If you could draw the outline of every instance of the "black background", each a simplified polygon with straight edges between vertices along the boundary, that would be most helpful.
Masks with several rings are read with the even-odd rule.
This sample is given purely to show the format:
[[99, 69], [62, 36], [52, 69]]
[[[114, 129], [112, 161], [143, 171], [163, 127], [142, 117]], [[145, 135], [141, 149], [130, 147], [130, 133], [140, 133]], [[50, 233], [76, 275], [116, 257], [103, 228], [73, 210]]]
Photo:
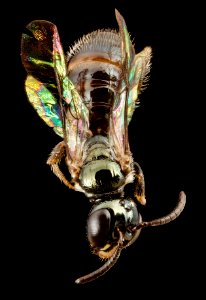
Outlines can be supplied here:
[[[94, 299], [98, 299], [100, 295], [110, 295], [111, 289], [119, 299], [124, 292], [136, 298], [144, 297], [146, 299], [152, 297], [164, 299], [166, 294], [173, 296], [199, 290], [194, 284], [194, 277], [197, 277], [196, 269], [198, 258], [190, 245], [199, 245], [193, 226], [195, 211], [191, 177], [195, 176], [195, 163], [194, 152], [197, 136], [194, 131], [197, 124], [196, 108], [198, 104], [197, 87], [198, 83], [196, 63], [198, 65], [197, 33], [201, 27], [198, 7], [167, 2], [165, 4], [133, 1], [86, 1], [82, 3], [78, 1], [50, 4], [37, 2], [18, 3], [17, 9], [12, 6], [5, 12], [10, 21], [6, 36], [9, 42], [4, 44], [4, 57], [10, 57], [6, 70], [9, 74], [7, 94], [6, 116], [7, 122], [6, 131], [10, 143], [7, 147], [5, 160], [10, 162], [7, 169], [6, 179], [8, 214], [4, 229], [9, 229], [7, 248], [6, 268], [9, 280], [8, 295], [12, 292], [23, 299], [40, 298], [70, 299], [80, 295]], [[21, 34], [29, 22], [36, 19], [49, 20], [57, 25], [65, 53], [73, 43], [84, 34], [100, 28], [118, 28], [114, 12], [116, 7], [124, 17], [129, 31], [135, 43], [136, 53], [149, 44], [153, 50], [152, 66], [148, 87], [140, 97], [141, 105], [136, 111], [129, 127], [130, 145], [135, 159], [142, 167], [145, 176], [147, 205], [140, 208], [143, 220], [150, 220], [164, 215], [171, 211], [176, 204], [179, 191], [184, 190], [187, 195], [187, 203], [185, 209], [178, 219], [167, 225], [143, 230], [137, 242], [124, 251], [115, 267], [96, 281], [80, 286], [74, 283], [75, 279], [99, 267], [102, 263], [98, 258], [91, 254], [87, 240], [85, 227], [90, 205], [83, 194], [71, 191], [58, 180], [45, 163], [52, 149], [61, 139], [39, 118], [27, 100], [24, 88], [24, 82], [26, 75], [20, 60], [20, 48]]]

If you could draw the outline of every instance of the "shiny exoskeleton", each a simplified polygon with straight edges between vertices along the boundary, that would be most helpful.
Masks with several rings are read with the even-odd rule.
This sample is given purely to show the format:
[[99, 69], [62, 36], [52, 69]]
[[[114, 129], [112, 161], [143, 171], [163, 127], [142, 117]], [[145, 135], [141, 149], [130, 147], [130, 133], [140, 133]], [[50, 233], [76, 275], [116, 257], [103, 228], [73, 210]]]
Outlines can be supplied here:
[[[63, 139], [52, 151], [47, 162], [51, 167], [56, 176], [71, 189], [84, 193], [93, 204], [87, 220], [87, 236], [92, 252], [107, 261], [101, 268], [76, 280], [76, 283], [86, 283], [102, 275], [114, 265], [123, 249], [132, 244], [137, 238], [143, 227], [160, 225], [172, 221], [180, 214], [184, 207], [186, 198], [184, 192], [180, 192], [178, 204], [175, 209], [165, 217], [148, 222], [143, 222], [137, 208], [138, 202], [145, 205], [145, 187], [143, 173], [138, 163], [134, 162], [128, 139], [128, 125], [139, 102], [139, 95], [143, 89], [150, 69], [151, 47], [145, 47], [141, 52], [136, 54], [124, 20], [117, 10], [115, 11], [119, 30], [98, 30], [83, 36], [70, 50], [65, 56], [57, 29], [53, 23], [43, 20], [32, 21], [27, 27], [27, 33], [22, 35], [21, 54], [23, 64], [28, 74], [25, 83], [26, 92], [29, 100], [41, 118]], [[67, 179], [60, 169], [60, 161], [64, 158], [71, 177]], [[125, 191], [129, 184], [131, 186], [132, 196]]]

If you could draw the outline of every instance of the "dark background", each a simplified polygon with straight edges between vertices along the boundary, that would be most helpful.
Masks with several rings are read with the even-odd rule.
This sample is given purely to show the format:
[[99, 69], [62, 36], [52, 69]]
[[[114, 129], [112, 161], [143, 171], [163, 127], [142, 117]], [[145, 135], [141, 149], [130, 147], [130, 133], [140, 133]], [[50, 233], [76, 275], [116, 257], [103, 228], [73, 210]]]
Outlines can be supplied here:
[[[38, 2], [19, 3], [17, 8], [9, 8], [6, 14], [10, 20], [7, 35], [8, 42], [4, 46], [4, 53], [6, 57], [10, 56], [11, 67], [6, 67], [10, 75], [7, 100], [12, 108], [6, 110], [9, 144], [7, 155], [11, 164], [6, 177], [8, 216], [5, 228], [9, 228], [7, 257], [6, 262], [9, 281], [8, 295], [12, 292], [23, 299], [35, 297], [66, 299], [82, 295], [91, 299], [98, 299], [100, 295], [110, 295], [111, 289], [119, 299], [124, 292], [136, 298], [144, 297], [146, 299], [153, 297], [165, 299], [165, 293], [169, 293], [171, 297], [191, 291], [199, 292], [199, 286], [194, 285], [198, 257], [190, 245], [199, 245], [193, 226], [195, 212], [192, 177], [195, 176], [195, 165], [194, 152], [197, 136], [194, 131], [197, 124], [196, 106], [198, 106], [197, 75], [197, 33], [201, 27], [201, 20], [198, 7], [169, 2], [164, 4], [122, 0], [123, 1], [71, 2], [49, 4]], [[116, 7], [124, 17], [129, 31], [135, 43], [136, 53], [149, 44], [153, 50], [152, 66], [148, 87], [140, 97], [141, 105], [136, 111], [129, 127], [130, 144], [134, 158], [142, 167], [145, 176], [147, 205], [140, 208], [143, 219], [148, 220], [163, 216], [172, 210], [176, 204], [179, 192], [183, 189], [187, 195], [187, 203], [185, 209], [178, 219], [168, 225], [143, 230], [137, 242], [124, 251], [115, 267], [96, 281], [80, 286], [74, 283], [75, 279], [99, 267], [102, 263], [98, 258], [91, 254], [87, 240], [85, 227], [90, 205], [84, 194], [71, 191], [58, 180], [45, 163], [52, 149], [61, 139], [39, 118], [27, 99], [24, 89], [25, 72], [20, 59], [20, 48], [21, 34], [29, 22], [36, 19], [49, 20], [57, 25], [65, 53], [73, 43], [84, 34], [100, 28], [118, 28], [114, 12]]]

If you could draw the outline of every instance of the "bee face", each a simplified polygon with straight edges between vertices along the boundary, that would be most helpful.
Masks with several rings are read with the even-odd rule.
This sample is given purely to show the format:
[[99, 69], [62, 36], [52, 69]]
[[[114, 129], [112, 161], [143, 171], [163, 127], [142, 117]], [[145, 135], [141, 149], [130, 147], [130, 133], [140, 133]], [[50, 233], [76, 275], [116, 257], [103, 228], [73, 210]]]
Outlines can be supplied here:
[[97, 255], [102, 258], [110, 258], [113, 254], [118, 244], [119, 236], [119, 231], [121, 232], [124, 239], [124, 246], [125, 248], [129, 242], [131, 244], [132, 240], [137, 238], [137, 233], [132, 230], [141, 222], [141, 215], [138, 213], [136, 205], [131, 199], [126, 200], [120, 199], [116, 199], [111, 201], [106, 201], [102, 203], [95, 205], [91, 211], [88, 217], [87, 224], [87, 236], [91, 247], [93, 252]]

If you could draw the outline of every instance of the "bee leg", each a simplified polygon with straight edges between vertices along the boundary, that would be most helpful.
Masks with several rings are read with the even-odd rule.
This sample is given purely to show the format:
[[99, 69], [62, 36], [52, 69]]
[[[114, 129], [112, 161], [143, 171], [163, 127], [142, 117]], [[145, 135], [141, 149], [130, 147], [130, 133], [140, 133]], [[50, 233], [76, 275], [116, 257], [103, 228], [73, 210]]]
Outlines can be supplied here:
[[47, 164], [50, 165], [52, 170], [57, 177], [67, 186], [71, 189], [74, 189], [74, 187], [66, 178], [62, 172], [59, 167], [62, 157], [64, 157], [66, 153], [66, 150], [64, 141], [62, 141], [55, 146], [50, 155], [47, 161]]
[[145, 192], [145, 187], [144, 176], [142, 170], [140, 166], [137, 162], [134, 162], [135, 172], [135, 188], [134, 195], [138, 202], [139, 202], [143, 205], [147, 204], [146, 203]]

